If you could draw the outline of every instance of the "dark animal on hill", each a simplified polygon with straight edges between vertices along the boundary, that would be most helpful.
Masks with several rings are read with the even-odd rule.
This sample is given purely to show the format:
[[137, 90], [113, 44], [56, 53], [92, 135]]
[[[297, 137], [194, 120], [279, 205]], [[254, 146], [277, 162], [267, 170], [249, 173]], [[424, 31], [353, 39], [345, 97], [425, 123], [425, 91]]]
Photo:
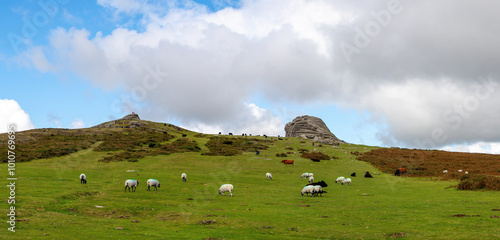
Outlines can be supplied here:
[[351, 175], [351, 177], [356, 177], [356, 173], [354, 171]]
[[289, 164], [292, 164], [290, 165], [294, 166], [294, 160], [283, 160], [280, 162], [285, 164], [285, 166]]
[[373, 177], [368, 171], [366, 172], [364, 177], [367, 178], [373, 178]]
[[306, 186], [309, 185], [318, 185], [322, 187], [324, 187], [322, 188], [329, 186], [322, 180], [318, 182], [314, 182], [306, 185]]
[[318, 159], [310, 159], [314, 162], [320, 162], [320, 160]]
[[407, 172], [406, 168], [398, 168], [395, 173], [395, 176], [401, 176], [401, 174], [406, 174]]

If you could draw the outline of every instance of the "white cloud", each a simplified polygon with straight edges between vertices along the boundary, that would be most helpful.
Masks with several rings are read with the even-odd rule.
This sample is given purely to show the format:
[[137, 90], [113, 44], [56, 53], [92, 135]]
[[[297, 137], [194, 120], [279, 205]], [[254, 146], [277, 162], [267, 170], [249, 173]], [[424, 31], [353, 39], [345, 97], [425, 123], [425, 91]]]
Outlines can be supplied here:
[[25, 52], [26, 56], [34, 66], [34, 67], [42, 72], [54, 72], [56, 69], [47, 59], [41, 47], [32, 47], [32, 48]]
[[500, 142], [476, 142], [478, 143], [470, 144], [463, 144], [447, 146], [441, 148], [441, 150], [457, 152], [478, 153], [496, 154], [500, 154]]
[[74, 129], [77, 128], [84, 128], [85, 126], [85, 124], [82, 119], [74, 119], [76, 120], [72, 121], [72, 127], [70, 127]]
[[245, 104], [243, 108], [238, 113], [236, 118], [229, 121], [221, 120], [222, 124], [206, 124], [194, 121], [183, 126], [183, 127], [194, 131], [211, 134], [216, 134], [220, 132], [225, 134], [232, 133], [236, 135], [240, 135], [244, 133], [255, 135], [267, 135], [271, 136], [284, 135], [284, 125], [283, 121], [268, 110], [259, 107], [255, 104]]
[[[238, 9], [226, 8], [214, 13], [190, 1], [182, 9], [177, 2], [158, 7], [145, 1], [102, 1], [98, 3], [119, 13], [135, 16], [141, 14], [143, 27], [140, 31], [120, 27], [108, 34], [92, 33], [85, 29], [55, 29], [50, 36], [50, 46], [34, 50], [33, 60], [35, 66], [42, 71], [50, 69], [65, 69], [80, 75], [97, 86], [126, 89], [134, 102], [130, 106], [145, 106], [149, 109], [147, 119], [164, 119], [166, 115], [176, 119], [183, 125], [213, 131], [249, 132], [264, 131], [271, 135], [282, 131], [281, 120], [275, 117], [271, 109], [262, 110], [247, 103], [256, 90], [271, 104], [303, 105], [320, 102], [368, 112], [381, 127], [378, 136], [385, 145], [438, 148], [464, 142], [500, 142], [499, 110], [500, 95], [495, 93], [500, 85], [498, 65], [500, 50], [497, 46], [500, 29], [494, 23], [500, 21], [500, 16], [496, 11], [500, 6], [500, 2], [480, 1], [398, 2], [398, 11], [389, 17], [380, 14], [391, 9], [387, 1], [273, 0], [242, 1]], [[341, 48], [343, 42], [359, 48], [348, 62]], [[491, 84], [478, 90], [482, 77], [489, 77]], [[380, 23], [381, 16], [385, 16], [386, 22]]]
[[31, 121], [30, 117], [21, 107], [15, 100], [4, 99], [0, 99], [0, 133], [4, 133], [8, 131], [8, 125], [13, 124], [17, 125], [17, 130], [20, 131], [32, 129], [35, 128]]
[[114, 9], [118, 12], [123, 12], [129, 14], [133, 13], [137, 13], [141, 8], [141, 4], [140, 1], [130, 0], [98, 0], [97, 3], [102, 6]]

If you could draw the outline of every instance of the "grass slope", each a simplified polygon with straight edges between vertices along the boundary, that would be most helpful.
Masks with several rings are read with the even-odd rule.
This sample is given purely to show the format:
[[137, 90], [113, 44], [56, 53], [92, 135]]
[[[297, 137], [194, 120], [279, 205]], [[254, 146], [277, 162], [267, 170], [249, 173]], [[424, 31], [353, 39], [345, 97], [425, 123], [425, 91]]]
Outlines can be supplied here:
[[[17, 224], [15, 233], [7, 232], [7, 223], [2, 230], [1, 239], [176, 239], [398, 239], [500, 239], [500, 218], [490, 218], [500, 214], [500, 192], [485, 192], [462, 191], [447, 187], [458, 183], [449, 181], [432, 181], [427, 178], [396, 177], [389, 174], [374, 175], [373, 179], [362, 178], [365, 171], [380, 172], [367, 162], [358, 161], [350, 152], [366, 152], [374, 148], [365, 146], [351, 145], [313, 147], [310, 142], [293, 138], [270, 141], [266, 150], [261, 150], [259, 155], [249, 151], [233, 156], [209, 156], [200, 154], [207, 151], [208, 137], [195, 137], [195, 133], [188, 133], [186, 137], [197, 142], [201, 152], [188, 152], [143, 157], [136, 162], [98, 162], [110, 153], [93, 150], [99, 146], [99, 141], [88, 148], [65, 156], [20, 163], [16, 165], [17, 181], [16, 196]], [[308, 181], [300, 178], [302, 172], [313, 172], [316, 181], [323, 180], [329, 184], [323, 197], [302, 197], [299, 192]], [[300, 157], [299, 149], [314, 149], [339, 159], [314, 162]], [[355, 171], [359, 177], [353, 178], [352, 186], [343, 186], [333, 183], [338, 176], [348, 176]], [[235, 188], [232, 197], [217, 195], [218, 186], [230, 182]], [[141, 181], [136, 192], [124, 192], [124, 181], [131, 178]], [[157, 178], [161, 183], [160, 191], [147, 192], [146, 180], [150, 178]], [[295, 159], [295, 167], [284, 166], [275, 154], [287, 152], [287, 159]], [[88, 184], [82, 186], [77, 177], [83, 172], [87, 175]], [[188, 182], [182, 182], [179, 175], [183, 172], [188, 174]], [[8, 189], [4, 186], [0, 191], [1, 196], [8, 197]], [[266, 172], [273, 173], [273, 181], [268, 181], [265, 177]], [[4, 199], [3, 216], [9, 213]]]

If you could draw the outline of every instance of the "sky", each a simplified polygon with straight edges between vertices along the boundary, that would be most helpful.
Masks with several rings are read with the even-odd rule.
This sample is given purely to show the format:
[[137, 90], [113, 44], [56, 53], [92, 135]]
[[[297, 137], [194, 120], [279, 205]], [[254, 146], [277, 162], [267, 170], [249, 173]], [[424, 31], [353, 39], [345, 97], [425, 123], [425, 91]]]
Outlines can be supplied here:
[[337, 137], [347, 142], [366, 145], [500, 154], [500, 83], [499, 79], [500, 47], [499, 2], [482, 0], [476, 1], [454, 0], [432, 1], [362, 0], [358, 1], [338, 0], [107, 0], [87, 1], [65, 0], [21, 0], [0, 2], [0, 81], [0, 132], [6, 132], [9, 124], [15, 123], [19, 131], [37, 128], [83, 128], [120, 118], [132, 112], [138, 113], [142, 120], [171, 123], [201, 133], [217, 133], [285, 135], [284, 126], [298, 116], [307, 115], [319, 117]]

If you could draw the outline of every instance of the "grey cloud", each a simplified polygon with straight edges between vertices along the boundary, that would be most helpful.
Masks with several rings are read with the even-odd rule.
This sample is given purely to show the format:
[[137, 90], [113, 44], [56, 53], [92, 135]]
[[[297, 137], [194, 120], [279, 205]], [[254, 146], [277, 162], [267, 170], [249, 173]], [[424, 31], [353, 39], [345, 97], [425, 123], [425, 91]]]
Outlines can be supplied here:
[[[154, 119], [168, 116], [190, 126], [206, 125], [219, 128], [243, 130], [251, 122], [275, 125], [279, 122], [272, 112], [267, 112], [262, 119], [255, 119], [246, 103], [257, 90], [272, 104], [285, 103], [299, 105], [315, 102], [326, 102], [371, 113], [373, 120], [380, 123], [379, 139], [386, 145], [400, 145], [412, 147], [427, 147], [418, 143], [437, 136], [431, 148], [457, 143], [483, 141], [500, 141], [499, 125], [493, 119], [499, 119], [500, 113], [496, 108], [500, 100], [500, 95], [492, 93], [488, 98], [480, 99], [466, 117], [461, 117], [459, 127], [455, 115], [445, 114], [457, 104], [463, 104], [473, 92], [480, 78], [491, 76], [492, 83], [499, 83], [499, 56], [500, 16], [496, 13], [500, 3], [488, 1], [420, 1], [416, 2], [396, 1], [367, 1], [363, 2], [327, 1], [309, 1], [308, 3], [336, 9], [347, 14], [335, 24], [322, 18], [304, 28], [299, 21], [276, 20], [276, 16], [289, 16], [284, 13], [303, 9], [291, 9], [292, 4], [280, 4], [276, 1], [245, 2], [231, 13], [253, 14], [251, 19], [239, 18], [232, 19], [232, 14], [213, 13], [226, 24], [205, 21], [211, 15], [193, 8], [181, 19], [171, 23], [168, 15], [156, 15], [141, 33], [119, 28], [109, 35], [92, 37], [85, 29], [54, 30], [50, 42], [56, 53], [54, 65], [61, 65], [85, 77], [95, 85], [109, 88], [122, 87], [136, 97], [135, 103], [138, 107], [145, 105], [154, 110], [146, 111]], [[144, 85], [144, 78], [148, 76], [147, 68], [160, 70], [168, 74], [154, 87]], [[367, 38], [368, 43], [362, 46], [356, 45], [357, 34], [366, 34], [367, 26], [371, 26], [372, 35]], [[348, 62], [342, 48], [346, 43], [358, 49]], [[395, 7], [398, 13], [390, 15], [390, 20], [379, 13]], [[309, 12], [310, 19], [315, 20], [326, 13]], [[275, 16], [270, 16], [268, 11], [261, 15], [256, 9], [273, 9]], [[268, 32], [258, 30], [255, 26], [260, 26]], [[241, 21], [241, 25], [234, 25], [235, 20]], [[495, 86], [493, 92], [497, 93], [500, 87]]]

